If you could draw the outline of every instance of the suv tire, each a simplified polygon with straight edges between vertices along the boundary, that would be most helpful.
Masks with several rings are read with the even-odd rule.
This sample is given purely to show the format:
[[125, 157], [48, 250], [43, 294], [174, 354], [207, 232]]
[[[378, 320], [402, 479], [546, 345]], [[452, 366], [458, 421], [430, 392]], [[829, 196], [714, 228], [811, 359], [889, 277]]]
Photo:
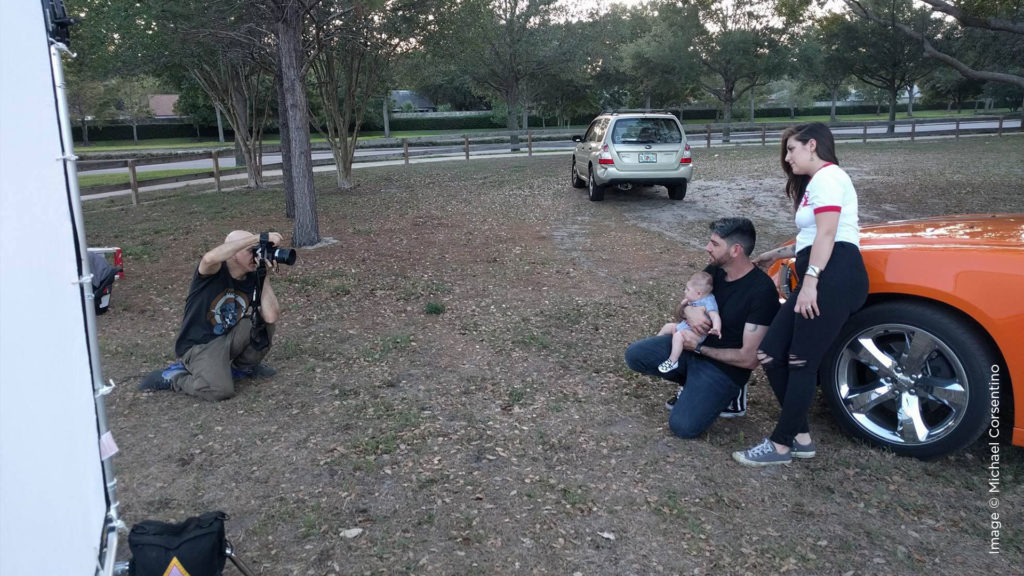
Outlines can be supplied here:
[[684, 199], [686, 195], [688, 182], [684, 180], [681, 184], [674, 185], [670, 185], [666, 186], [668, 193], [669, 198], [676, 201]]
[[586, 181], [585, 183], [579, 175], [576, 163], [576, 159], [574, 156], [572, 160], [571, 175], [571, 183], [572, 187], [577, 188], [583, 188], [587, 186]]
[[603, 201], [604, 198], [605, 186], [601, 186], [596, 183], [592, 166], [588, 170], [588, 191], [589, 199], [594, 202]]

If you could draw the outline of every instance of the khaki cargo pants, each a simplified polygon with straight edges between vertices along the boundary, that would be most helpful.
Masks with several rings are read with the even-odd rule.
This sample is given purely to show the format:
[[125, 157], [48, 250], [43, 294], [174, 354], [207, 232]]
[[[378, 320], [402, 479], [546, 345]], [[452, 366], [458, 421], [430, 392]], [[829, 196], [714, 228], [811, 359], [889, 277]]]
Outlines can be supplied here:
[[[174, 380], [172, 389], [207, 400], [214, 401], [231, 398], [236, 393], [231, 372], [232, 363], [238, 368], [244, 369], [257, 366], [270, 350], [270, 346], [260, 351], [251, 347], [250, 340], [252, 322], [250, 318], [244, 318], [227, 334], [219, 337], [205, 344], [192, 346], [181, 359], [188, 374]], [[275, 324], [266, 324], [268, 337], [272, 344], [275, 328]]]

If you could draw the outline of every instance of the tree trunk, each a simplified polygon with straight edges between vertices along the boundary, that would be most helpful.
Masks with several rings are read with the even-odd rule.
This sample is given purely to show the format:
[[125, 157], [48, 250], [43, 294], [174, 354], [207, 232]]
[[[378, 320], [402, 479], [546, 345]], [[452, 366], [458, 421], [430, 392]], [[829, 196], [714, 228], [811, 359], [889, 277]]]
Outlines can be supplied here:
[[383, 112], [382, 110], [383, 119], [384, 137], [389, 139], [391, 135], [390, 126], [390, 100], [389, 91], [385, 89], [383, 101]]
[[506, 95], [506, 104], [507, 108], [506, 117], [506, 124], [507, 128], [511, 133], [510, 137], [511, 151], [515, 152], [520, 150], [518, 134], [518, 121], [516, 113], [516, 109], [518, 102], [517, 94], [513, 93]]
[[138, 146], [138, 145], [137, 122], [133, 117], [132, 122], [133, 144], [134, 146]]
[[913, 117], [914, 92], [914, 85], [915, 84], [911, 83], [908, 88], [908, 96], [907, 113], [908, 117]]
[[225, 143], [225, 139], [224, 135], [223, 124], [221, 114], [220, 107], [215, 105], [215, 110], [218, 132], [219, 143]]
[[889, 123], [887, 129], [887, 134], [895, 134], [895, 125], [897, 101], [897, 88], [894, 87], [889, 90]]
[[348, 160], [348, 145], [347, 136], [342, 140], [341, 145], [332, 149], [332, 154], [337, 169], [336, 174], [336, 180], [338, 188], [342, 190], [351, 189], [354, 185], [351, 176], [351, 161]]
[[836, 121], [836, 116], [838, 93], [838, 86], [833, 86], [831, 90], [831, 98], [830, 119], [831, 123]]
[[750, 91], [749, 100], [749, 119], [752, 124], [755, 120], [755, 99], [753, 87]]
[[88, 129], [88, 121], [83, 117], [81, 121], [83, 142], [83, 146], [89, 146]]
[[[280, 141], [280, 151], [283, 165], [287, 162], [286, 158], [291, 158], [290, 134], [287, 114], [282, 113], [286, 105], [282, 76], [280, 73], [275, 76], [275, 85], [278, 97], [278, 122]], [[295, 219], [295, 192], [293, 179], [285, 177], [283, 180], [286, 214], [287, 218]]]
[[247, 160], [245, 155], [242, 149], [242, 145], [237, 134], [236, 133], [234, 143], [235, 165], [241, 167], [247, 166]]
[[723, 124], [722, 141], [724, 143], [730, 142], [731, 138], [731, 125], [733, 101], [730, 93], [723, 101], [723, 116], [722, 120]]
[[278, 20], [275, 24], [275, 33], [278, 43], [278, 60], [284, 98], [284, 114], [287, 119], [290, 143], [288, 156], [284, 163], [284, 176], [293, 180], [295, 205], [295, 217], [292, 242], [297, 247], [314, 245], [320, 241], [316, 200], [312, 170], [308, 110], [302, 59], [303, 55], [302, 34], [303, 17], [299, 4], [286, 0], [278, 0]]
[[528, 128], [529, 104], [525, 102], [522, 111], [522, 122], [521, 129], [525, 131], [529, 129]]

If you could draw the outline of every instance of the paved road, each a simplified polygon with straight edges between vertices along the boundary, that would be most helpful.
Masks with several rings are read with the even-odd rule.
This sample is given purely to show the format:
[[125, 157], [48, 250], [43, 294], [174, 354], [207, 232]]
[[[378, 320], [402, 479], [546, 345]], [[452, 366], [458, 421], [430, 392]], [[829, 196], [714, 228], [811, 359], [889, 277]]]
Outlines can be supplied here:
[[[182, 169], [201, 170], [213, 170], [212, 160], [197, 160], [140, 166], [137, 171], [176, 170]], [[410, 146], [411, 154], [443, 157], [464, 157], [463, 145], [421, 147]], [[356, 162], [392, 159], [403, 152], [402, 148], [370, 148], [356, 150]], [[471, 153], [473, 156], [509, 153], [509, 143], [471, 144]], [[929, 133], [954, 131], [957, 126], [954, 122], [918, 124], [915, 130], [917, 137], [928, 137]], [[576, 144], [568, 140], [536, 143], [533, 148], [536, 152], [567, 151], [572, 150]], [[761, 139], [761, 131], [737, 131], [732, 132], [730, 144], [759, 143]], [[985, 120], [981, 121], [960, 121], [960, 131], [975, 130], [995, 130], [998, 126], [998, 121]], [[863, 135], [863, 127], [833, 128], [836, 135], [854, 138]], [[706, 145], [706, 140], [701, 133], [689, 133], [690, 145], [696, 147]], [[1003, 124], [1004, 131], [1018, 131], [1022, 122], [1018, 119], [1006, 119]], [[264, 165], [281, 163], [281, 155], [275, 153], [263, 155]], [[869, 136], [886, 134], [887, 126], [870, 126], [867, 132]], [[127, 172], [127, 168], [115, 168], [87, 172], [88, 174], [119, 173]], [[314, 151], [313, 160], [332, 159], [332, 154], [327, 151]], [[225, 168], [235, 167], [234, 157], [220, 158], [220, 167]], [[906, 136], [911, 133], [911, 125], [897, 125], [896, 134]], [[711, 146], [722, 145], [721, 135], [712, 134]], [[774, 141], [779, 131], [767, 133], [767, 140]], [[525, 140], [521, 142], [522, 150], [526, 151]]]

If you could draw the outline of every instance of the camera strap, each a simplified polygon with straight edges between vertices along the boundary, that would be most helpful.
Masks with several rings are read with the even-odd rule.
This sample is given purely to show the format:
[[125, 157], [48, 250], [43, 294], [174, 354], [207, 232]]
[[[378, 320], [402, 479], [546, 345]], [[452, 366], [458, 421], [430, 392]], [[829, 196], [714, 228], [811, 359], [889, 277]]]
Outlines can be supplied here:
[[[265, 324], [260, 311], [262, 288], [267, 272], [265, 259], [260, 259], [255, 272], [257, 277], [252, 300], [252, 330], [250, 336], [251, 346], [257, 350], [265, 350], [270, 344]], [[260, 239], [261, 245], [265, 246], [269, 239], [269, 234], [265, 232], [260, 234]]]

